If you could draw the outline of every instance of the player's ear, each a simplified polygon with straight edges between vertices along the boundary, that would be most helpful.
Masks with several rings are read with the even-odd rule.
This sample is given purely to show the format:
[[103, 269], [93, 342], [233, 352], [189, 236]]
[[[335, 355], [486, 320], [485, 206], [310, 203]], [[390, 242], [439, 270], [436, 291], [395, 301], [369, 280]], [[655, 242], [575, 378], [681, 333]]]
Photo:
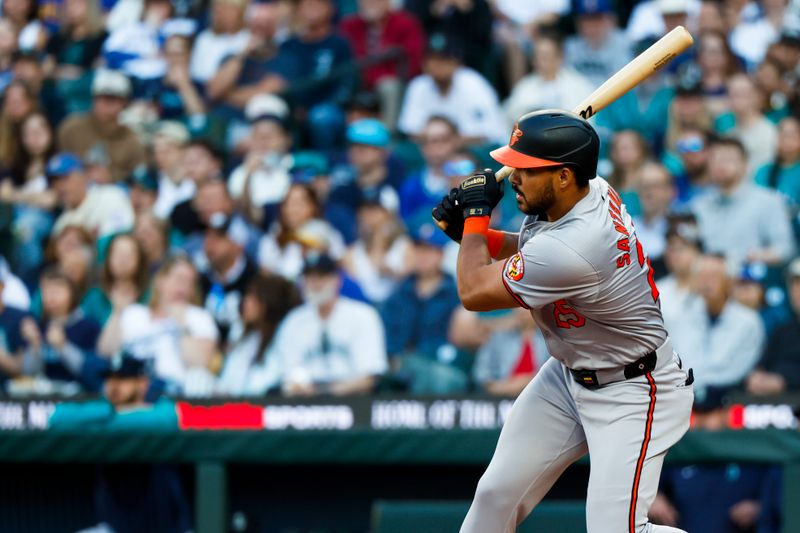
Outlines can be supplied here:
[[559, 170], [559, 177], [558, 175], [559, 182], [559, 186], [563, 189], [567, 187], [571, 178], [574, 182], [575, 178], [574, 171], [568, 167], [561, 167]]

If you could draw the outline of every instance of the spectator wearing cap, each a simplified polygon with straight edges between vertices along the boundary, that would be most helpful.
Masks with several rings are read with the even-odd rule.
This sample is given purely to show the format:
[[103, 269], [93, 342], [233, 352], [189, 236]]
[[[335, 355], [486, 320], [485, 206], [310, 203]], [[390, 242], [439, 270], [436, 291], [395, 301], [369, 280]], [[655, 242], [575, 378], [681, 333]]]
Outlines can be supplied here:
[[787, 268], [787, 283], [792, 316], [775, 328], [769, 336], [764, 352], [756, 368], [748, 377], [746, 383], [748, 393], [760, 395], [777, 394], [787, 392], [795, 392], [800, 390], [800, 259], [794, 259]]
[[205, 267], [201, 271], [201, 289], [204, 296], [204, 305], [207, 311], [213, 315], [220, 333], [220, 340], [224, 346], [231, 328], [239, 321], [240, 307], [243, 295], [248, 284], [257, 271], [257, 267], [252, 263], [245, 253], [248, 235], [232, 224], [233, 220], [225, 213], [219, 212], [211, 215], [204, 238], [203, 249], [205, 256]]
[[757, 261], [772, 265], [778, 265], [789, 260], [796, 250], [787, 203], [777, 192], [765, 189], [745, 180], [746, 167], [745, 150], [741, 143], [734, 139], [717, 139], [711, 144], [708, 168], [709, 176], [716, 189], [692, 201], [692, 209], [698, 221], [703, 241], [709, 251], [725, 253], [732, 262], [740, 264], [745, 261]]
[[[240, 112], [254, 96], [265, 93], [276, 94], [287, 88], [287, 84], [297, 78], [298, 67], [296, 58], [277, 43], [276, 38], [280, 13], [279, 2], [253, 2], [247, 9], [247, 26], [245, 45], [228, 51], [220, 58], [219, 67], [209, 71], [207, 95], [211, 100], [223, 103]], [[199, 40], [194, 47], [193, 64], [197, 61], [206, 65], [208, 57], [198, 55]], [[239, 2], [239, 0], [216, 0], [221, 6], [225, 2]]]
[[278, 332], [274, 347], [276, 356], [283, 362], [284, 370], [282, 385], [283, 393], [292, 396], [307, 396], [323, 394], [341, 395], [362, 394], [374, 390], [378, 378], [388, 370], [383, 324], [380, 317], [372, 306], [340, 295], [341, 279], [335, 262], [326, 255], [312, 254], [307, 259], [303, 268], [303, 292], [305, 303], [290, 312]]
[[30, 374], [40, 374], [55, 382], [72, 383], [87, 391], [94, 392], [100, 388], [100, 383], [96, 372], [100, 365], [95, 351], [101, 328], [97, 321], [85, 314], [80, 306], [78, 289], [70, 278], [56, 268], [48, 268], [42, 275], [40, 283], [42, 306], [42, 316], [39, 324], [28, 318], [22, 325], [22, 333], [28, 344], [26, 355], [26, 365]]
[[755, 180], [757, 184], [777, 190], [789, 199], [794, 207], [800, 204], [800, 117], [790, 116], [783, 119], [778, 126], [777, 152], [773, 161], [761, 167], [756, 174]]
[[387, 350], [398, 373], [399, 378], [406, 382], [410, 392], [442, 394], [465, 391], [468, 383], [467, 373], [458, 366], [457, 351], [448, 341], [448, 331], [453, 314], [460, 304], [454, 279], [442, 271], [444, 248], [448, 241], [447, 237], [429, 221], [417, 226], [413, 234], [414, 244], [410, 258], [411, 274], [382, 305], [382, 316], [387, 332]]
[[455, 124], [446, 117], [435, 115], [429, 118], [420, 136], [421, 150], [425, 164], [419, 171], [412, 174], [405, 180], [400, 189], [400, 213], [404, 221], [408, 222], [415, 219], [422, 210], [429, 214], [432, 205], [436, 205], [449, 191], [452, 185], [451, 178], [445, 168], [449, 161], [453, 161], [462, 143], [461, 137]]
[[777, 128], [763, 114], [761, 110], [762, 95], [754, 80], [745, 74], [736, 74], [728, 80], [728, 94], [731, 112], [719, 116], [715, 122], [715, 128], [718, 133], [737, 138], [744, 145], [747, 154], [748, 174], [750, 179], [760, 167], [770, 162], [777, 149]]
[[231, 396], [262, 396], [279, 387], [283, 376], [283, 366], [275, 352], [274, 346], [277, 333], [287, 314], [303, 302], [295, 284], [278, 275], [259, 273], [250, 280], [242, 296], [241, 309], [241, 323], [230, 332], [230, 347], [225, 356], [225, 362], [215, 389], [216, 395]]
[[63, 152], [53, 157], [48, 163], [46, 171], [51, 184], [58, 196], [59, 203], [63, 210], [54, 225], [54, 232], [58, 233], [68, 226], [79, 226], [95, 237], [106, 237], [114, 233], [125, 231], [132, 228], [134, 220], [134, 213], [129, 200], [121, 189], [113, 185], [97, 185], [90, 187], [82, 162], [75, 154]]
[[664, 256], [667, 275], [657, 280], [657, 286], [659, 290], [662, 313], [667, 330], [671, 332], [671, 324], [673, 320], [679, 319], [684, 311], [697, 296], [692, 290], [692, 278], [696, 263], [703, 251], [699, 228], [694, 215], [673, 215], [668, 218]]
[[429, 40], [424, 63], [424, 72], [409, 83], [403, 102], [398, 123], [399, 130], [407, 135], [419, 136], [432, 115], [444, 115], [454, 122], [467, 143], [502, 143], [507, 140], [508, 124], [500, 106], [496, 90], [477, 72], [462, 65], [459, 45], [440, 34], [434, 34]]
[[618, 28], [617, 23], [610, 0], [578, 0], [575, 9], [578, 34], [567, 39], [564, 48], [564, 62], [587, 78], [595, 87], [600, 86], [607, 79], [630, 61], [632, 54], [629, 42]]
[[168, 219], [176, 205], [192, 197], [196, 191], [195, 182], [185, 177], [184, 165], [185, 157], [184, 151], [189, 138], [189, 133], [187, 129], [182, 123], [175, 121], [162, 121], [157, 127], [153, 140], [153, 160], [159, 176], [158, 191], [158, 196], [152, 211], [162, 219]]
[[60, 5], [60, 28], [48, 38], [45, 50], [45, 58], [42, 66], [45, 77], [54, 81], [57, 91], [66, 101], [61, 102], [67, 112], [71, 112], [85, 109], [89, 102], [84, 101], [92, 80], [92, 70], [100, 56], [103, 44], [108, 35], [104, 28], [103, 19], [98, 0], [68, 0]]
[[[49, 419], [48, 430], [58, 432], [84, 432], [101, 431], [105, 433], [155, 431], [172, 432], [178, 430], [178, 417], [175, 402], [163, 397], [151, 402], [147, 397], [151, 383], [145, 362], [128, 352], [121, 352], [112, 357], [104, 374], [103, 395], [100, 399], [77, 402], [59, 402]], [[100, 523], [96, 529], [111, 529], [118, 531], [187, 531], [191, 529], [191, 512], [178, 474], [173, 467], [160, 465], [140, 465], [114, 465], [99, 467], [95, 481], [94, 496], [96, 518]]]
[[140, 359], [146, 360], [152, 369], [152, 375], [164, 381], [168, 391], [190, 395], [207, 395], [213, 390], [214, 378], [209, 369], [215, 352], [219, 334], [213, 316], [198, 305], [199, 289], [197, 270], [185, 256], [175, 256], [164, 261], [153, 280], [151, 298], [147, 305], [136, 303], [130, 304], [119, 312], [113, 312], [104, 327], [98, 342], [98, 351], [107, 358], [123, 349]]
[[232, 171], [228, 183], [230, 194], [239, 205], [240, 210], [255, 224], [266, 227], [271, 223], [273, 214], [277, 206], [284, 198], [291, 182], [289, 172], [292, 162], [290, 151], [292, 140], [286, 124], [289, 111], [285, 101], [274, 95], [257, 95], [248, 103], [246, 114], [251, 124], [244, 162]]
[[58, 130], [58, 145], [64, 152], [70, 152], [82, 157], [97, 145], [102, 145], [110, 160], [109, 168], [111, 173], [111, 179], [116, 182], [121, 181], [131, 173], [136, 166], [144, 162], [145, 158], [144, 148], [133, 131], [119, 121], [119, 117], [129, 100], [131, 92], [130, 80], [122, 73], [104, 69], [97, 69], [92, 84], [93, 103], [90, 113], [73, 113], [62, 122]]
[[311, 252], [324, 252], [336, 260], [340, 259], [346, 250], [342, 237], [329, 223], [322, 219], [322, 207], [314, 190], [309, 184], [295, 183], [290, 188], [280, 207], [277, 220], [271, 225], [270, 229], [260, 240], [258, 246], [258, 263], [260, 268], [294, 281], [301, 275], [305, 256]]
[[143, 212], [148, 212], [152, 211], [158, 197], [159, 189], [159, 178], [158, 171], [154, 166], [148, 165], [138, 165], [127, 181], [130, 201], [135, 214], [138, 215]]
[[7, 268], [0, 268], [0, 308], [0, 388], [5, 389], [6, 382], [11, 378], [17, 377], [23, 373], [24, 352], [27, 347], [27, 342], [23, 334], [22, 327], [25, 320], [30, 317], [27, 311], [13, 306], [6, 303], [5, 293], [11, 272]]
[[[498, 22], [503, 17], [494, 17], [489, 4], [486, 0], [471, 0], [467, 2], [460, 0], [440, 0], [432, 2], [425, 0], [410, 0], [405, 3], [406, 7], [420, 22], [426, 35], [441, 33], [446, 35], [448, 39], [459, 41], [464, 51], [464, 62], [467, 66], [480, 72], [484, 71], [494, 46], [493, 37], [493, 24]], [[501, 9], [502, 2], [493, 2]], [[524, 5], [523, 10], [530, 7]], [[535, 11], [538, 6], [532, 7]]]
[[668, 225], [668, 216], [676, 191], [673, 178], [664, 166], [649, 161], [640, 168], [637, 180], [637, 192], [641, 206], [641, 214], [632, 218], [635, 224], [637, 237], [641, 242], [651, 261], [651, 267], [657, 280], [665, 274], [664, 255]]
[[788, 317], [788, 308], [781, 304], [784, 297], [782, 289], [768, 286], [768, 268], [763, 264], [755, 262], [742, 265], [734, 278], [732, 286], [732, 296], [739, 303], [759, 313], [766, 335], [769, 336], [775, 328], [786, 321]]
[[[245, 14], [248, 4], [243, 0], [212, 0], [210, 14], [210, 26], [201, 32], [195, 40], [190, 61], [190, 75], [193, 81], [206, 85], [218, 72], [225, 62], [225, 58], [242, 54], [249, 48], [254, 48], [256, 36], [249, 33], [245, 26]], [[211, 87], [208, 86], [209, 96], [213, 98], [219, 98], [219, 94], [211, 95]]]
[[510, 95], [504, 103], [505, 114], [510, 121], [515, 122], [523, 115], [532, 111], [555, 108], [564, 109], [572, 109], [582, 101], [594, 88], [587, 78], [563, 64], [563, 48], [561, 35], [551, 32], [539, 32], [533, 54], [533, 73], [523, 78], [514, 86]]
[[[350, 213], [350, 224], [355, 223], [355, 215], [358, 205], [364, 201], [377, 201], [390, 210], [396, 212], [399, 206], [399, 199], [397, 189], [406, 176], [403, 166], [399, 161], [391, 157], [389, 150], [390, 136], [389, 130], [377, 119], [363, 119], [349, 124], [346, 135], [348, 144], [346, 164], [337, 166], [333, 169], [331, 177], [331, 190], [328, 200], [328, 205], [336, 206]], [[347, 224], [348, 220], [340, 219], [342, 234], [355, 235], [354, 229]]]
[[738, 386], [755, 366], [762, 352], [765, 336], [763, 325], [757, 312], [735, 301], [731, 296], [731, 283], [724, 256], [707, 254], [697, 260], [693, 276], [693, 286], [699, 298], [692, 299], [678, 317], [670, 322], [668, 326], [676, 350], [680, 355], [685, 366], [694, 369], [696, 397], [702, 401], [709, 388], [726, 389]]
[[329, 150], [340, 147], [345, 124], [343, 105], [349, 101], [354, 89], [355, 81], [352, 70], [346, 67], [351, 63], [352, 56], [348, 42], [335, 32], [334, 17], [336, 13], [336, 6], [333, 0], [296, 0], [296, 33], [283, 44], [283, 49], [297, 61], [299, 82], [290, 89], [290, 98], [297, 107], [301, 116], [305, 116], [306, 132], [312, 149]]
[[408, 256], [411, 244], [403, 229], [397, 216], [378, 202], [368, 201], [360, 205], [357, 213], [358, 227], [358, 238], [348, 249], [342, 261], [343, 267], [361, 287], [369, 301], [375, 304], [380, 304], [388, 298], [408, 271]]
[[410, 13], [392, 8], [391, 0], [358, 0], [358, 12], [343, 19], [340, 25], [340, 32], [348, 40], [355, 59], [364, 61], [366, 65], [361, 74], [362, 85], [368, 90], [374, 91], [379, 95], [383, 115], [382, 119], [389, 127], [394, 127], [397, 118], [404, 81], [420, 74], [425, 45], [425, 36], [417, 19]]

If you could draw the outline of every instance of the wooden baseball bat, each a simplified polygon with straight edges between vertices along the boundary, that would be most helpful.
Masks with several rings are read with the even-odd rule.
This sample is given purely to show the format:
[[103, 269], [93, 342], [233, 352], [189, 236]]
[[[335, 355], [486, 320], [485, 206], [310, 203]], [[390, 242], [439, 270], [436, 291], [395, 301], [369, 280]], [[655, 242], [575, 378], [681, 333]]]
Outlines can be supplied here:
[[[589, 118], [612, 103], [625, 93], [662, 68], [674, 58], [692, 45], [693, 39], [689, 32], [682, 26], [678, 26], [665, 35], [618, 71], [582, 101], [572, 112], [579, 115], [585, 119]], [[515, 170], [511, 167], [504, 166], [494, 175], [499, 182], [509, 176]], [[447, 224], [437, 220], [437, 225], [444, 230]]]

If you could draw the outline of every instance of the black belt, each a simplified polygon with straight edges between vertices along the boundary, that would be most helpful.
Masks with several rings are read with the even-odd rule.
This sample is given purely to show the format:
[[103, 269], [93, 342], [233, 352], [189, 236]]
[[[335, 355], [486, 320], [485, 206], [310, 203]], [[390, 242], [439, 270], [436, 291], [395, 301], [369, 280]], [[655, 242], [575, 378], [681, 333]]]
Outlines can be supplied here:
[[635, 361], [617, 369], [597, 370], [585, 370], [569, 369], [575, 381], [581, 385], [588, 389], [596, 389], [610, 383], [630, 379], [641, 376], [654, 370], [658, 361], [656, 351], [652, 351]]

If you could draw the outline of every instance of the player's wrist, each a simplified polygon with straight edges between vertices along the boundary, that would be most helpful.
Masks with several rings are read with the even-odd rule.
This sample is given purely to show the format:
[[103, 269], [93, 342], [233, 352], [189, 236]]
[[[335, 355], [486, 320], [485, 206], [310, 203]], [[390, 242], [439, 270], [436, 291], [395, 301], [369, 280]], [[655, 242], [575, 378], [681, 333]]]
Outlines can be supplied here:
[[474, 234], [486, 236], [489, 230], [490, 217], [488, 215], [484, 216], [474, 216], [465, 218], [463, 236]]

